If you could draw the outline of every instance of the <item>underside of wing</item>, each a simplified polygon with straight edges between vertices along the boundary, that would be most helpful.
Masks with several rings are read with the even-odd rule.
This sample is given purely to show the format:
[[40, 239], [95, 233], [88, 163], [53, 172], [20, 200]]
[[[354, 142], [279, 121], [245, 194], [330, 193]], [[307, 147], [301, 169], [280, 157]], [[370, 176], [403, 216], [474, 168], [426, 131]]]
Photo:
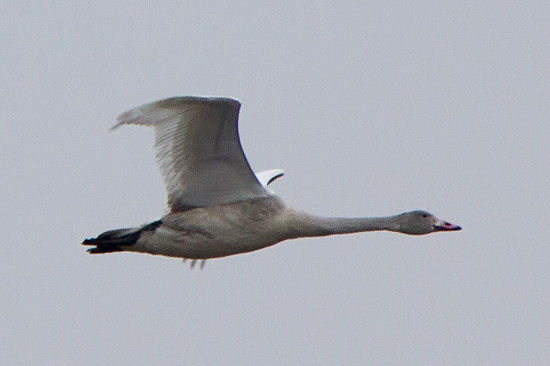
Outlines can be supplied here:
[[168, 203], [172, 211], [181, 211], [196, 207], [208, 207], [267, 196], [268, 193], [257, 180], [248, 163], [241, 146], [238, 133], [238, 118], [240, 103], [234, 99], [197, 97], [177, 97], [146, 104], [123, 113], [118, 119], [119, 123], [114, 128], [127, 124], [144, 125], [154, 127], [156, 138], [157, 159], [165, 179], [168, 196]]

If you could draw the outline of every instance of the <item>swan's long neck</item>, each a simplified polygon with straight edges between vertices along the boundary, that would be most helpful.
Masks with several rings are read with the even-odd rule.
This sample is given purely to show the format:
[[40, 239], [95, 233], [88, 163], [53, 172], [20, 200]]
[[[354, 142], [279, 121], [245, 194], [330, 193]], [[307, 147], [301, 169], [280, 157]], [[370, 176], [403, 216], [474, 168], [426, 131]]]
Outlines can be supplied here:
[[306, 237], [325, 236], [337, 234], [344, 234], [360, 232], [389, 230], [387, 231], [399, 231], [399, 225], [396, 219], [398, 216], [363, 218], [335, 218], [312, 215], [302, 212], [294, 212], [295, 222], [294, 229], [296, 230], [295, 234], [300, 237]]

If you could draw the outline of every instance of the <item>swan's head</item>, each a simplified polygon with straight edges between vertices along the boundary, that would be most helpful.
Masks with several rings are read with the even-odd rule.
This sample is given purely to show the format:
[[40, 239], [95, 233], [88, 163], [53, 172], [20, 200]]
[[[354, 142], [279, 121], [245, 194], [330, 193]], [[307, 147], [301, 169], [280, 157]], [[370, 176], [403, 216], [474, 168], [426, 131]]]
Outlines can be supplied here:
[[423, 235], [440, 231], [452, 231], [461, 230], [461, 227], [440, 219], [438, 219], [431, 214], [425, 211], [411, 211], [397, 216], [397, 231], [405, 234], [414, 235]]

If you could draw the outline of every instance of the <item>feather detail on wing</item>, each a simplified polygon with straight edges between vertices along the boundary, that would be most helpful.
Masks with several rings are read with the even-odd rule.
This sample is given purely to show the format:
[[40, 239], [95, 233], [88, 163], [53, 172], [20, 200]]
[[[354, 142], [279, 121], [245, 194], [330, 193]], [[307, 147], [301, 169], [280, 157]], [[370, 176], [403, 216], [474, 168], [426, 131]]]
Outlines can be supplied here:
[[118, 124], [113, 129], [126, 124], [142, 125], [154, 127], [156, 138], [157, 159], [165, 180], [168, 197], [168, 204], [173, 212], [186, 210], [195, 207], [208, 207], [267, 196], [268, 193], [257, 180], [248, 163], [241, 146], [238, 133], [238, 117], [240, 104], [237, 100], [225, 98], [185, 97], [177, 97], [158, 101], [129, 110], [118, 117]]

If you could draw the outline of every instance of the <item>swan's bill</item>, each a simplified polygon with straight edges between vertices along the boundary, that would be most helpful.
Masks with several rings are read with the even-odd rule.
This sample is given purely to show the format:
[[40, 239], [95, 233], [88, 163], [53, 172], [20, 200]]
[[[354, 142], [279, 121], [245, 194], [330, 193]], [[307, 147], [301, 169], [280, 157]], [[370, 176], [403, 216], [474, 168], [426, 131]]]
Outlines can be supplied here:
[[440, 219], [438, 219], [434, 225], [434, 231], [446, 231], [461, 230], [461, 227], [457, 225], [453, 224], [450, 223]]

